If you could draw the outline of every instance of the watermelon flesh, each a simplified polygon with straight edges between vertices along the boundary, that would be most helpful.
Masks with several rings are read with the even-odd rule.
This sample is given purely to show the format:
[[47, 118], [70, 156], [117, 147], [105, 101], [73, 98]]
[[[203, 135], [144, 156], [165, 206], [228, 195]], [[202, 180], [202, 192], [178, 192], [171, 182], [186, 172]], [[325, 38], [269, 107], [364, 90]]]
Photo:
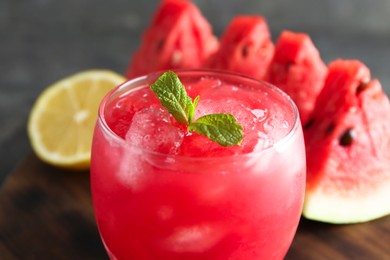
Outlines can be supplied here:
[[265, 80], [277, 86], [289, 94], [296, 104], [299, 111], [302, 124], [306, 124], [314, 107], [315, 101], [323, 86], [325, 78], [327, 74], [327, 68], [322, 60], [318, 51], [308, 34], [302, 33], [297, 33], [289, 31], [283, 31], [280, 35], [276, 43], [275, 53], [266, 75]]
[[211, 26], [195, 5], [189, 1], [183, 0], [164, 0], [161, 3], [154, 16], [150, 25], [145, 31], [142, 38], [140, 47], [134, 54], [130, 61], [126, 74], [129, 79], [138, 76], [161, 70], [188, 68], [189, 69], [200, 68], [206, 59], [217, 50], [219, 45], [218, 40], [213, 34]]
[[273, 44], [266, 20], [260, 16], [240, 15], [242, 16], [237, 16], [231, 21], [222, 35], [220, 42], [220, 49], [205, 63], [204, 67], [225, 70], [243, 74], [258, 79], [263, 79], [273, 56], [274, 50], [274, 44]]
[[364, 222], [390, 214], [390, 103], [378, 80], [370, 80], [370, 70], [362, 63], [355, 60], [336, 60], [329, 64], [329, 70], [324, 87], [317, 99], [312, 117], [304, 129], [306, 146], [307, 166], [307, 188], [303, 215], [310, 219], [333, 223], [349, 223]]

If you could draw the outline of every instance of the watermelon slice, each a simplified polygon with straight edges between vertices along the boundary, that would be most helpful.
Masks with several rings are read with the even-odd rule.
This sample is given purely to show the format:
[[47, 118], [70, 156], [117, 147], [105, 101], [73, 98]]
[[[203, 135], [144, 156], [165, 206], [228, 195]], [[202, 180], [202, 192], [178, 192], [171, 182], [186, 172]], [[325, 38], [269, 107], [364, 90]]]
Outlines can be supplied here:
[[218, 46], [218, 39], [213, 35], [211, 26], [194, 4], [189, 1], [181, 0], [164, 0], [161, 3], [153, 19], [151, 24], [144, 32], [140, 47], [134, 54], [127, 69], [126, 76], [130, 78], [160, 70], [187, 68], [199, 68], [209, 56], [217, 50]]
[[370, 80], [370, 73], [368, 68], [360, 62], [355, 60], [336, 60], [330, 64], [324, 87], [317, 99], [312, 117], [304, 129], [307, 154], [307, 188], [303, 214], [306, 218], [333, 223], [351, 223], [368, 221], [390, 214], [390, 103], [378, 80]]
[[279, 87], [292, 97], [299, 110], [302, 124], [306, 124], [314, 107], [315, 100], [323, 86], [327, 72], [327, 68], [321, 58], [319, 53], [308, 34], [302, 33], [297, 33], [289, 31], [283, 31], [280, 35], [276, 43], [275, 53], [266, 76], [265, 80]]
[[274, 44], [273, 44], [266, 20], [260, 16], [248, 16], [243, 15], [239, 16], [236, 16], [230, 23], [223, 34], [220, 41], [220, 48], [206, 63], [203, 67], [233, 71], [239, 73], [259, 79], [263, 79], [274, 53]]

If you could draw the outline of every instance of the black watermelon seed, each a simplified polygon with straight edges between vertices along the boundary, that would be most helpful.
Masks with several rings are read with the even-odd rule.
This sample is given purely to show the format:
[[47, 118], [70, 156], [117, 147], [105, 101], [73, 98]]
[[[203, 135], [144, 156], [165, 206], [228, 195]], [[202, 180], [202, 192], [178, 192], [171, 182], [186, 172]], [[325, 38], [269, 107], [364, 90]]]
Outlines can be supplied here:
[[367, 88], [369, 82], [367, 81], [363, 81], [365, 82], [361, 82], [357, 88], [356, 91], [357, 96], [359, 94]]
[[165, 41], [164, 39], [160, 39], [157, 44], [157, 51], [161, 51], [163, 48], [164, 47]]
[[339, 140], [339, 144], [342, 146], [347, 146], [351, 145], [355, 138], [355, 131], [351, 128], [350, 128], [346, 130], [345, 131], [341, 136]]
[[314, 122], [314, 118], [310, 118], [306, 123], [304, 126], [305, 131], [306, 130], [310, 128], [313, 124]]
[[249, 52], [249, 47], [246, 45], [242, 48], [241, 53], [242, 57], [246, 58], [248, 56]]
[[331, 123], [326, 129], [325, 134], [327, 135], [332, 133], [335, 128], [335, 124], [333, 123]]
[[288, 61], [286, 65], [286, 70], [289, 70], [291, 66], [295, 65], [294, 64], [294, 62], [292, 61]]

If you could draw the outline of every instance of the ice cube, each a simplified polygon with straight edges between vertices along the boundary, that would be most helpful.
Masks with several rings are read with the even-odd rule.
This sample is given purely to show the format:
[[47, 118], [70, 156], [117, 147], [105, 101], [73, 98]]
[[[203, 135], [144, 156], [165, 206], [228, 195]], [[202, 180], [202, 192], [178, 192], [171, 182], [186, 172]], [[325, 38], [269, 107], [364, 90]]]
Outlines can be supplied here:
[[279, 114], [272, 114], [264, 123], [264, 127], [265, 133], [269, 136], [271, 143], [275, 143], [285, 137], [288, 132], [290, 128], [290, 124], [285, 119], [283, 115]]
[[258, 119], [258, 115], [253, 113], [251, 109], [245, 106], [242, 102], [237, 99], [233, 98], [228, 98], [226, 99], [214, 100], [208, 99], [200, 100], [198, 106], [198, 110], [196, 114], [196, 118], [207, 114], [224, 113], [230, 114], [234, 115], [237, 120], [244, 128], [244, 132], [251, 129], [255, 123]]
[[131, 147], [123, 147], [122, 159], [120, 163], [119, 168], [116, 172], [117, 177], [120, 183], [134, 191], [138, 191], [141, 186], [141, 178], [145, 170], [148, 171], [144, 165], [140, 151]]
[[154, 108], [144, 108], [134, 114], [132, 121], [126, 136], [127, 142], [132, 146], [138, 147], [152, 151], [168, 154], [175, 154], [183, 140], [184, 132], [179, 128], [172, 125], [169, 113], [165, 110]]
[[205, 224], [201, 225], [197, 225], [185, 227], [181, 227], [175, 230], [163, 243], [164, 247], [169, 250], [174, 252], [183, 253], [183, 252], [194, 253], [204, 252], [214, 246], [222, 237], [224, 235], [221, 229], [215, 227], [211, 224], [208, 225]]
[[[233, 154], [240, 153], [248, 153], [261, 148], [269, 144], [268, 138], [264, 138], [264, 130], [263, 125], [265, 120], [268, 116], [268, 109], [257, 108], [253, 109], [246, 103], [233, 96], [234, 97], [226, 97], [223, 99], [212, 100], [207, 98], [199, 100], [198, 110], [196, 114], [196, 118], [205, 114], [220, 113], [228, 113], [234, 115], [237, 120], [243, 127], [244, 138], [239, 147], [224, 148], [223, 151], [232, 151]], [[201, 147], [206, 151], [212, 152], [213, 149], [211, 149], [205, 145]]]
[[266, 148], [270, 147], [273, 143], [272, 139], [270, 139], [268, 135], [263, 132], [260, 131], [256, 133], [256, 143], [253, 149], [253, 151], [260, 151], [265, 149]]
[[251, 114], [254, 114], [259, 122], [263, 121], [266, 117], [267, 113], [268, 110], [266, 109], [254, 109], [250, 111], [253, 113]]

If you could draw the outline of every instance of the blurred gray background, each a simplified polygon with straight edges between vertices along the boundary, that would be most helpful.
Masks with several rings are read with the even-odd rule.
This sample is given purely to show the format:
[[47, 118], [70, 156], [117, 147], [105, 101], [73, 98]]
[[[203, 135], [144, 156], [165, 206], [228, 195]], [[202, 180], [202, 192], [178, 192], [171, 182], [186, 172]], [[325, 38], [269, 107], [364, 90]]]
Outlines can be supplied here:
[[[47, 86], [61, 78], [86, 69], [103, 68], [123, 73], [133, 52], [139, 44], [141, 34], [148, 24], [159, 2], [155, 0], [142, 1], [122, 0], [78, 0], [68, 1], [46, 0], [0, 0], [0, 7], [0, 183], [25, 156], [32, 152], [26, 133], [26, 123], [30, 109], [36, 98]], [[336, 58], [359, 59], [371, 69], [372, 75], [380, 80], [387, 93], [390, 93], [390, 0], [301, 0], [297, 1], [285, 0], [198, 0], [194, 2], [212, 25], [216, 34], [219, 36], [229, 21], [237, 14], [254, 14], [263, 15], [267, 20], [274, 39], [278, 37], [281, 30], [287, 29], [309, 33], [325, 61], [328, 62]]]

